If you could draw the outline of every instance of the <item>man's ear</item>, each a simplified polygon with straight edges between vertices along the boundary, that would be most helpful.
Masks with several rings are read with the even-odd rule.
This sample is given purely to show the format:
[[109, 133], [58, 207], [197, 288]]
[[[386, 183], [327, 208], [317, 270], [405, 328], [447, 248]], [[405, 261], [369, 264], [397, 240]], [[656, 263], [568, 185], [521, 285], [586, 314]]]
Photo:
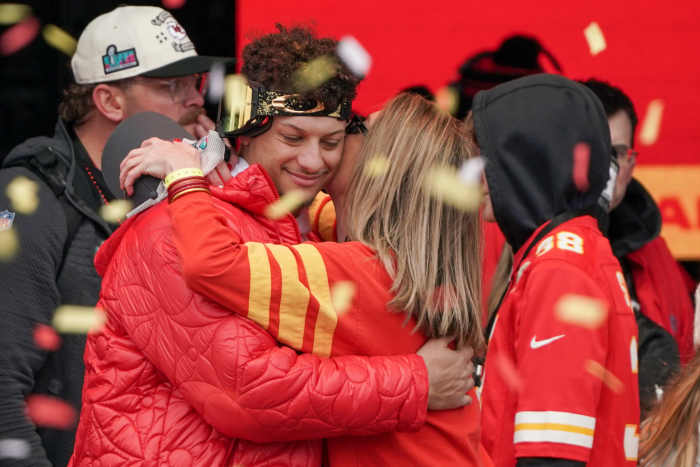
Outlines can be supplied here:
[[93, 90], [92, 97], [96, 110], [107, 119], [115, 123], [119, 123], [126, 118], [126, 97], [123, 90], [119, 87], [105, 83], [99, 83]]

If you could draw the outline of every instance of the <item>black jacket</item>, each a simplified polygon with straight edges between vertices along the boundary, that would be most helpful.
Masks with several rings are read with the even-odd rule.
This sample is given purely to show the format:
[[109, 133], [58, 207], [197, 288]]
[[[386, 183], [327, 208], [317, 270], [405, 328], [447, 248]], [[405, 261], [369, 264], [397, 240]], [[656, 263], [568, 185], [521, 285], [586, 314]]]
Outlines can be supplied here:
[[[15, 211], [6, 195], [6, 187], [17, 175], [26, 177], [38, 183], [39, 207], [32, 215], [16, 213], [12, 226], [19, 234], [20, 248], [16, 256], [8, 262], [0, 262], [0, 406], [0, 439], [17, 438], [28, 442], [31, 450], [29, 458], [18, 460], [0, 459], [0, 465], [31, 466], [66, 465], [72, 453], [75, 429], [63, 430], [36, 428], [25, 416], [24, 400], [30, 393], [43, 393], [66, 400], [79, 414], [84, 370], [83, 359], [85, 335], [62, 335], [62, 345], [56, 352], [47, 352], [37, 347], [32, 334], [37, 324], [50, 324], [55, 310], [61, 304], [94, 306], [98, 299], [101, 281], [93, 266], [93, 257], [98, 247], [113, 229], [98, 216], [94, 202], [85, 199], [85, 190], [76, 188], [91, 183], [85, 171], [77, 165], [78, 154], [71, 135], [63, 123], [59, 120], [54, 137], [33, 138], [14, 148], [4, 160], [0, 175], [0, 211]], [[40, 155], [43, 164], [57, 177], [59, 187], [50, 188], [36, 172], [22, 166]], [[73, 212], [77, 222], [70, 222], [68, 212]], [[61, 187], [65, 187], [65, 193], [56, 196]], [[70, 235], [71, 224], [77, 226]]]
[[627, 255], [636, 251], [659, 236], [662, 225], [662, 218], [659, 209], [651, 196], [638, 180], [632, 179], [627, 188], [626, 194], [619, 206], [610, 213], [610, 224], [608, 235], [613, 251], [623, 269], [635, 312], [639, 335], [639, 382], [642, 419], [646, 417], [657, 401], [657, 389], [662, 389], [680, 369], [680, 355], [677, 343], [671, 334], [647, 316], [637, 297], [636, 287]]

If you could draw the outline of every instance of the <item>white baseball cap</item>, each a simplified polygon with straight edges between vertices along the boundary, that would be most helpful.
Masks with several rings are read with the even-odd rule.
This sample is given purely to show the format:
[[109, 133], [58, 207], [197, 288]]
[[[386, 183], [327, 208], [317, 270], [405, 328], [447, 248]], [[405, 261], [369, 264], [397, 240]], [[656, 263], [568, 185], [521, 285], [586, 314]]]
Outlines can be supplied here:
[[121, 6], [92, 20], [81, 34], [71, 64], [75, 81], [80, 84], [107, 82], [138, 76], [157, 77], [175, 77], [207, 72], [215, 62], [231, 63], [233, 58], [199, 56], [185, 30], [170, 13], [158, 7], [144, 6]]

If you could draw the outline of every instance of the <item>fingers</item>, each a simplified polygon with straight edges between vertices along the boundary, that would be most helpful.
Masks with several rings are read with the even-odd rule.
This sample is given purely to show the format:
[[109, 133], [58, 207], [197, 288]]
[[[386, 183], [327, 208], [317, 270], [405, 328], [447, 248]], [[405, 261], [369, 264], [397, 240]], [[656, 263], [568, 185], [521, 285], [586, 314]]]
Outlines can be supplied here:
[[214, 121], [209, 118], [205, 113], [201, 113], [197, 118], [197, 124], [204, 128], [204, 130], [208, 133], [209, 130], [213, 130], [215, 129], [215, 125]]

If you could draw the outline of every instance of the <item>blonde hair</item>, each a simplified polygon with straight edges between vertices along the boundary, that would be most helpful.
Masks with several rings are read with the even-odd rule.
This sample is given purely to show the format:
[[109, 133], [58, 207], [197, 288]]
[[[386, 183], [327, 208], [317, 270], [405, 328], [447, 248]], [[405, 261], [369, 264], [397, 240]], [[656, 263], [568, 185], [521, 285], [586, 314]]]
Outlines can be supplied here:
[[[480, 322], [481, 262], [479, 217], [477, 212], [466, 212], [450, 206], [433, 197], [424, 187], [431, 169], [444, 166], [457, 168], [474, 154], [462, 124], [419, 95], [401, 94], [388, 103], [377, 119], [363, 145], [347, 194], [349, 205], [346, 217], [351, 238], [362, 242], [374, 250], [393, 280], [391, 307], [405, 312], [416, 320], [418, 328], [428, 337], [453, 336], [459, 346], [467, 344], [479, 349], [483, 347], [483, 335]], [[386, 157], [387, 170], [378, 177], [364, 168], [374, 157]]]
[[661, 403], [653, 410], [651, 415], [642, 426], [640, 443], [640, 466], [668, 467], [695, 467], [698, 450], [698, 425], [700, 421], [700, 354], [699, 352], [685, 368], [674, 384], [669, 386]]

